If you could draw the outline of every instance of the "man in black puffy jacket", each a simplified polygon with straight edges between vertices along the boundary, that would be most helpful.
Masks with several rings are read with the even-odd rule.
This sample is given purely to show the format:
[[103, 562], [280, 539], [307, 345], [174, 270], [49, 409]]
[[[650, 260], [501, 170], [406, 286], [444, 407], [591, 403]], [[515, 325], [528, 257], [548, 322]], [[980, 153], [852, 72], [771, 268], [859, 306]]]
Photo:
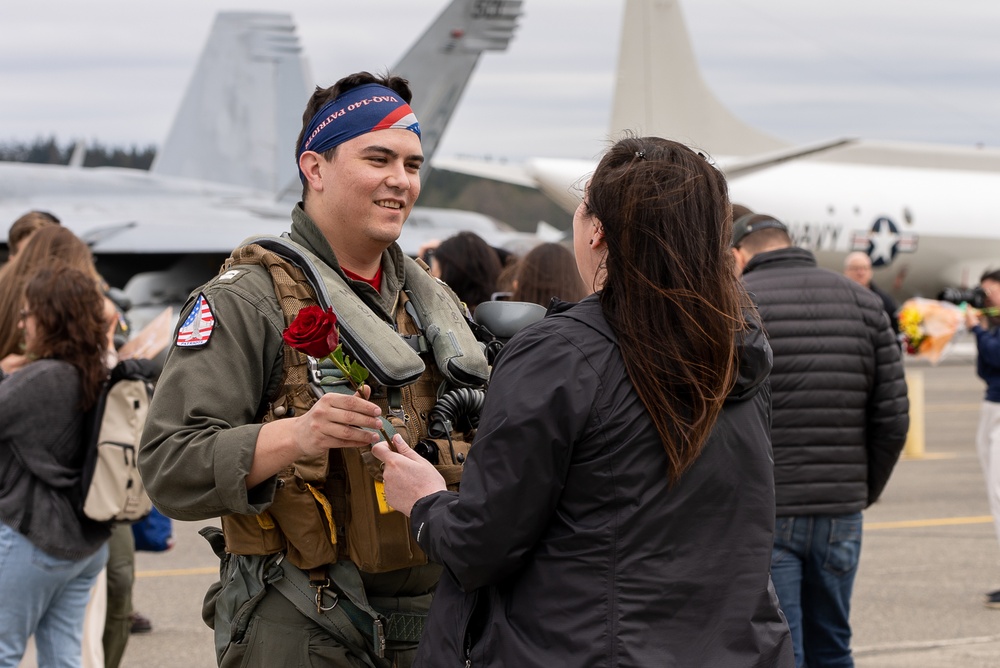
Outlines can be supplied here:
[[902, 450], [909, 424], [906, 384], [898, 346], [880, 300], [870, 291], [839, 274], [818, 267], [812, 252], [793, 246], [786, 226], [767, 215], [747, 214], [734, 224], [733, 253], [747, 289], [757, 303], [775, 358], [772, 374], [772, 442], [774, 456], [777, 518], [772, 563], [772, 579], [793, 635], [797, 665], [813, 668], [854, 666], [850, 648], [850, 600], [860, 554], [862, 527], [861, 511], [878, 499]]

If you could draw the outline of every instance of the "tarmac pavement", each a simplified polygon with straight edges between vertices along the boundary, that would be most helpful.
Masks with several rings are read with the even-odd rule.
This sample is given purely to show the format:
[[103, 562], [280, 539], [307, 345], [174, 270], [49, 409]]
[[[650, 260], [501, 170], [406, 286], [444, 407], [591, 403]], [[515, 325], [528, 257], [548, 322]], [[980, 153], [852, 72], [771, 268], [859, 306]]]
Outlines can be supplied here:
[[[908, 360], [907, 373], [913, 378], [922, 373], [925, 387], [925, 457], [901, 459], [880, 502], [866, 511], [861, 565], [853, 599], [854, 651], [858, 668], [994, 668], [1000, 665], [1000, 611], [983, 607], [982, 594], [1000, 587], [1000, 549], [989, 510], [974, 443], [983, 389], [968, 355], [958, 355], [935, 367]], [[200, 609], [204, 592], [217, 577], [218, 562], [206, 541], [196, 534], [199, 527], [217, 522], [175, 522], [176, 548], [163, 554], [138, 553], [134, 608], [152, 619], [153, 631], [132, 636], [122, 664], [126, 668], [210, 668], [215, 665], [212, 633], [201, 620]]]

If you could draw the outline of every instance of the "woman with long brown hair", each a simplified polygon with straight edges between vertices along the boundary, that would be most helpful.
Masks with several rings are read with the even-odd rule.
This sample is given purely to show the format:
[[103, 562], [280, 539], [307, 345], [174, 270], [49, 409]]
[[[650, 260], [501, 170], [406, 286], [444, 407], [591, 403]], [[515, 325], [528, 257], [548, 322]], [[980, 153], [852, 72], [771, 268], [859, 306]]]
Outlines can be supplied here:
[[773, 476], [769, 443], [769, 348], [746, 295], [734, 275], [729, 248], [732, 221], [724, 176], [699, 154], [676, 142], [651, 137], [621, 139], [601, 159], [574, 218], [574, 248], [580, 276], [596, 292], [577, 304], [549, 310], [549, 316], [517, 333], [499, 355], [459, 493], [448, 492], [434, 469], [398, 438], [373, 450], [383, 462], [388, 504], [410, 516], [416, 539], [430, 559], [445, 566], [414, 666], [467, 665], [665, 666], [786, 668], [793, 665], [791, 639], [768, 576], [774, 527]]
[[0, 269], [0, 361], [9, 355], [22, 353], [22, 333], [19, 327], [18, 312], [20, 308], [26, 283], [39, 269], [61, 263], [83, 272], [98, 286], [102, 281], [95, 268], [90, 248], [67, 228], [55, 224], [43, 227], [32, 233], [17, 255]]
[[78, 511], [80, 478], [84, 455], [84, 413], [94, 405], [106, 375], [107, 332], [103, 312], [104, 299], [91, 275], [59, 263], [28, 277], [18, 313], [28, 363], [9, 376], [0, 372], [0, 602], [0, 666], [17, 666], [30, 636], [35, 635], [40, 665], [79, 665], [84, 614], [92, 585], [107, 561], [109, 528], [82, 518]]

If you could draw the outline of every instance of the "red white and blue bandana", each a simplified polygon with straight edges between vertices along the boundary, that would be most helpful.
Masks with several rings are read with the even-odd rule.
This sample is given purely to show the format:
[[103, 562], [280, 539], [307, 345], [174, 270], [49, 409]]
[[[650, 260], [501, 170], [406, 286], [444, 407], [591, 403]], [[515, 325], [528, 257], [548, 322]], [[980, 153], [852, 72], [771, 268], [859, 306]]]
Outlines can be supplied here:
[[180, 347], [199, 347], [207, 344], [214, 329], [216, 321], [208, 302], [203, 293], [200, 293], [194, 305], [184, 321], [177, 334], [176, 345]]
[[[307, 150], [322, 153], [358, 136], [371, 132], [388, 129], [402, 129], [412, 131], [420, 138], [419, 124], [411, 108], [395, 91], [378, 84], [366, 84], [347, 91], [325, 105], [315, 114], [305, 131], [298, 155]], [[300, 179], [305, 182], [304, 174], [300, 171]]]

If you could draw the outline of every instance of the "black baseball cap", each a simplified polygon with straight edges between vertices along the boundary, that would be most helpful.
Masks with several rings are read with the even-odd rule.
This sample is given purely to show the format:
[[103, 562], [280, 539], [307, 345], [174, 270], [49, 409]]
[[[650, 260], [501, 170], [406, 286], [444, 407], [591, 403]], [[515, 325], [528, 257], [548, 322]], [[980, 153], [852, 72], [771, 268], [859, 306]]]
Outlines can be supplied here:
[[748, 235], [754, 232], [765, 229], [779, 229], [787, 233], [788, 229], [784, 224], [771, 216], [764, 214], [748, 214], [739, 218], [735, 223], [733, 229], [732, 246], [737, 247], [742, 240]]

